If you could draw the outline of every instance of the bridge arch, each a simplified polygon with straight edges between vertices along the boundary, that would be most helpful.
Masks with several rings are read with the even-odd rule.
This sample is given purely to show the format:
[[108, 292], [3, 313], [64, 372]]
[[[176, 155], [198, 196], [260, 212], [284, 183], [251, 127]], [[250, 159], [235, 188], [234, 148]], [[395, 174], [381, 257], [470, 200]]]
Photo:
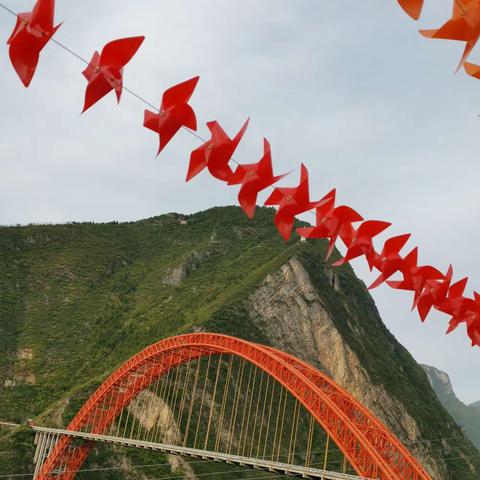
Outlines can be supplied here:
[[[193, 333], [170, 338], [153, 344], [134, 356], [113, 373], [92, 395], [68, 425], [67, 430], [82, 431], [98, 434], [104, 434], [123, 409], [127, 407], [134, 398], [160, 377], [183, 364], [211, 354], [229, 354], [242, 358], [256, 366], [279, 383], [295, 397], [330, 436], [358, 474], [364, 477], [386, 480], [431, 480], [429, 476], [405, 447], [376, 417], [331, 379], [311, 366], [292, 356], [274, 349], [229, 336], [211, 333]], [[72, 438], [63, 435], [58, 441], [41, 468], [37, 478], [41, 480], [57, 479], [66, 480], [72, 479], [85, 460], [93, 445], [90, 441], [72, 449]]]

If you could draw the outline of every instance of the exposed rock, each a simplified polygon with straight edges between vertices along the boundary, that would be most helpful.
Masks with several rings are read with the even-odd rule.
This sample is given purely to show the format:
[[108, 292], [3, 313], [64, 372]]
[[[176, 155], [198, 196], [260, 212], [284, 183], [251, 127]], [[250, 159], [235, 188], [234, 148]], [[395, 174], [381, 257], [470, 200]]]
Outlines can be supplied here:
[[[273, 345], [306, 360], [317, 359], [319, 368], [325, 372], [363, 404], [370, 409], [400, 437], [435, 479], [445, 479], [444, 465], [438, 463], [417, 440], [421, 435], [418, 425], [401, 403], [387, 393], [383, 385], [373, 382], [357, 355], [345, 340], [302, 264], [297, 258], [292, 258], [277, 272], [268, 275], [262, 285], [249, 299], [251, 306], [251, 319], [272, 341]], [[338, 283], [329, 276], [331, 288], [338, 289]]]
[[480, 451], [480, 406], [475, 407], [475, 404], [469, 405], [465, 405], [456, 395], [454, 391], [448, 374], [434, 367], [426, 365], [421, 365], [427, 374], [428, 379], [439, 400], [445, 408], [452, 416], [459, 425], [462, 426], [466, 435]]
[[33, 359], [33, 349], [31, 348], [26, 347], [18, 350], [16, 354], [16, 358], [19, 360], [29, 360]]
[[[182, 443], [182, 434], [175, 419], [172, 415], [172, 411], [164, 400], [149, 390], [145, 390], [138, 395], [132, 402], [128, 408], [130, 412], [137, 420], [142, 427], [148, 430], [155, 428], [157, 433], [155, 435], [160, 442], [178, 445]], [[167, 456], [172, 472], [181, 471], [187, 480], [196, 480], [197, 478], [191, 466], [182, 457], [171, 455]], [[225, 444], [228, 439], [231, 443], [233, 450], [238, 446], [238, 439], [231, 437], [227, 428], [222, 428], [220, 435], [220, 442]], [[208, 390], [204, 392], [203, 402], [206, 412], [213, 405], [213, 399], [211, 394]], [[216, 431], [218, 427], [217, 418], [211, 417], [212, 431]], [[197, 397], [201, 394], [197, 391]], [[186, 398], [186, 402], [191, 401]]]
[[63, 422], [63, 418], [66, 408], [70, 402], [70, 397], [66, 397], [61, 399], [44, 412], [36, 419], [35, 423], [42, 425], [47, 425], [53, 428], [65, 428], [65, 423]]
[[187, 225], [188, 223], [188, 216], [186, 215], [173, 212], [172, 213], [166, 214], [165, 217], [173, 218], [176, 221], [180, 224], [183, 225]]
[[56, 406], [52, 411], [50, 419], [49, 425], [55, 426], [58, 428], [62, 428], [63, 424], [62, 420], [65, 410], [69, 403], [69, 397], [62, 399], [58, 402]]
[[[119, 460], [115, 461], [115, 466], [118, 466], [123, 469], [124, 475], [125, 480], [148, 480], [149, 477], [143, 472], [139, 469], [135, 469], [134, 467], [126, 456], [120, 456]], [[119, 461], [119, 464], [117, 462]]]
[[424, 369], [427, 374], [427, 377], [435, 392], [437, 392], [437, 396], [442, 396], [446, 400], [458, 400], [455, 394], [448, 374], [431, 366], [426, 365], [422, 364], [422, 368]]
[[133, 400], [129, 407], [130, 412], [134, 415], [142, 426], [147, 429], [151, 429], [155, 426], [159, 426], [159, 435], [166, 442], [173, 442], [178, 433], [178, 429], [174, 419], [171, 416], [171, 410], [164, 401], [149, 390], [144, 390]]
[[164, 278], [163, 281], [164, 284], [174, 286], [179, 286], [183, 282], [186, 277], [194, 271], [204, 262], [210, 258], [210, 252], [206, 251], [195, 251], [190, 253], [184, 261], [179, 265], [170, 270]]
[[[148, 430], [152, 429], [153, 427], [158, 428], [158, 434], [162, 442], [167, 443], [174, 444], [176, 438], [178, 444], [179, 429], [172, 415], [172, 412], [168, 405], [159, 397], [149, 390], [143, 390], [132, 402], [129, 407], [130, 413], [134, 415], [141, 425]], [[173, 472], [181, 470], [184, 476], [187, 480], [195, 480], [196, 477], [190, 465], [181, 457], [172, 455], [168, 455], [167, 457]]]
[[35, 375], [31, 372], [19, 371], [21, 372], [16, 372], [14, 376], [14, 381], [17, 383], [22, 383], [31, 385], [35, 385], [36, 383], [36, 379]]
[[178, 471], [182, 471], [183, 477], [187, 480], [196, 480], [197, 478], [191, 467], [188, 462], [186, 462], [184, 458], [180, 457], [181, 456], [168, 455], [168, 460], [171, 466], [173, 472]]

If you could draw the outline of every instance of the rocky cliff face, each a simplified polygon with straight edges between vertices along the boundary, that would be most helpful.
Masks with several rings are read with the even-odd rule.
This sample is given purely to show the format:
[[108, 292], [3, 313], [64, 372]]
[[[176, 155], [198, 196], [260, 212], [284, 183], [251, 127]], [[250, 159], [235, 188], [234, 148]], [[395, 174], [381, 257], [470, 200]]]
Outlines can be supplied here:
[[[397, 434], [436, 479], [448, 478], [446, 463], [438, 458], [438, 451], [432, 452], [431, 432], [425, 432], [423, 426], [409, 412], [409, 406], [404, 403], [402, 398], [392, 396], [386, 385], [375, 381], [369, 365], [365, 365], [354, 347], [344, 336], [333, 315], [327, 298], [335, 291], [346, 322], [358, 344], [364, 345], [363, 337], [368, 333], [362, 324], [366, 321], [377, 323], [377, 335], [382, 335], [391, 345], [392, 350], [399, 347], [389, 333], [384, 329], [375, 311], [364, 312], [359, 316], [354, 302], [347, 287], [343, 288], [341, 279], [329, 269], [323, 272], [326, 280], [322, 286], [315, 285], [301, 259], [293, 257], [276, 272], [269, 274], [255, 294], [249, 300], [251, 307], [250, 314], [252, 319], [271, 340], [274, 345], [307, 361], [312, 361], [371, 410]], [[455, 442], [446, 440], [442, 444], [443, 451], [448, 454], [455, 450]], [[418, 372], [421, 381], [419, 386], [428, 392], [428, 386], [425, 378]], [[398, 381], [411, 391], [411, 386], [401, 380], [401, 374]], [[393, 368], [403, 368], [401, 363]], [[323, 289], [330, 289], [328, 296]], [[416, 402], [420, 403], [422, 398], [417, 398]], [[455, 426], [450, 425], [451, 430], [455, 430]], [[471, 464], [472, 473], [475, 467]]]
[[467, 406], [459, 400], [454, 391], [448, 374], [431, 366], [425, 365], [421, 365], [425, 371], [432, 387], [438, 398], [447, 411], [450, 413], [458, 425], [462, 426], [467, 436], [480, 452], [480, 406], [478, 402]]
[[[480, 479], [480, 460], [476, 451], [436, 398], [423, 370], [386, 329], [368, 292], [348, 265], [335, 270], [324, 262], [325, 244], [299, 241], [296, 237], [286, 245], [278, 236], [272, 224], [273, 211], [261, 208], [250, 222], [238, 208], [218, 208], [190, 216], [168, 215], [130, 224], [77, 225], [13, 228], [0, 229], [0, 419], [23, 422], [30, 417], [49, 418], [54, 425], [65, 425], [100, 382], [119, 365], [146, 346], [162, 338], [191, 331], [216, 331], [281, 348], [322, 369], [385, 422], [426, 467], [434, 480], [450, 480], [450, 476], [470, 480]], [[0, 430], [0, 444], [4, 473], [30, 472], [32, 438], [26, 430], [11, 434]], [[126, 453], [100, 446], [94, 451], [89, 464], [110, 466], [130, 465], [129, 471], [98, 475], [103, 479], [144, 478], [130, 466], [154, 461], [139, 452]], [[173, 434], [179, 426], [162, 424], [167, 412], [160, 398], [154, 412], [143, 409], [144, 397], [137, 398], [130, 411], [146, 427], [156, 421]], [[158, 467], [158, 477], [175, 470], [192, 478], [209, 472], [208, 468], [165, 458], [168, 467]], [[214, 478], [230, 478], [227, 473]]]
[[429, 381], [432, 387], [436, 394], [442, 402], [442, 403], [455, 401], [459, 401], [454, 391], [448, 374], [434, 367], [422, 364], [421, 366], [425, 371], [427, 375]]

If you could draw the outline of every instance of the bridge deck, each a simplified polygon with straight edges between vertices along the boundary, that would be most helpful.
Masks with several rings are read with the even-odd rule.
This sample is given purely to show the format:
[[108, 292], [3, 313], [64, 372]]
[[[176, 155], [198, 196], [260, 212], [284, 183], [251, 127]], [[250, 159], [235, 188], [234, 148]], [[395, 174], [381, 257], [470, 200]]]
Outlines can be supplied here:
[[327, 480], [374, 480], [349, 474], [328, 471], [276, 462], [263, 459], [252, 458], [218, 452], [190, 448], [168, 444], [149, 442], [145, 441], [91, 433], [78, 431], [56, 429], [45, 427], [33, 426], [34, 431], [45, 434], [65, 435], [82, 439], [115, 444], [158, 451], [171, 454], [191, 457], [238, 465], [297, 477]]

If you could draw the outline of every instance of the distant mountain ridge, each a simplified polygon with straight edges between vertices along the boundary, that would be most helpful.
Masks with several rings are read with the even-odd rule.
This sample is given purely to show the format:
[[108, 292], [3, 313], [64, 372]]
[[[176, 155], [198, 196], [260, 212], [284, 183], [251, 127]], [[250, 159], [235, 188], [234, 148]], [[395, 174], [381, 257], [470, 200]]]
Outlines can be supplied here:
[[471, 403], [469, 406], [473, 408], [480, 409], [480, 401], [476, 401], [476, 402]]
[[464, 404], [456, 395], [454, 391], [448, 374], [434, 367], [426, 365], [421, 365], [427, 374], [430, 383], [437, 396], [442, 404], [455, 420], [465, 431], [465, 432], [475, 446], [480, 452], [480, 400], [469, 405]]

